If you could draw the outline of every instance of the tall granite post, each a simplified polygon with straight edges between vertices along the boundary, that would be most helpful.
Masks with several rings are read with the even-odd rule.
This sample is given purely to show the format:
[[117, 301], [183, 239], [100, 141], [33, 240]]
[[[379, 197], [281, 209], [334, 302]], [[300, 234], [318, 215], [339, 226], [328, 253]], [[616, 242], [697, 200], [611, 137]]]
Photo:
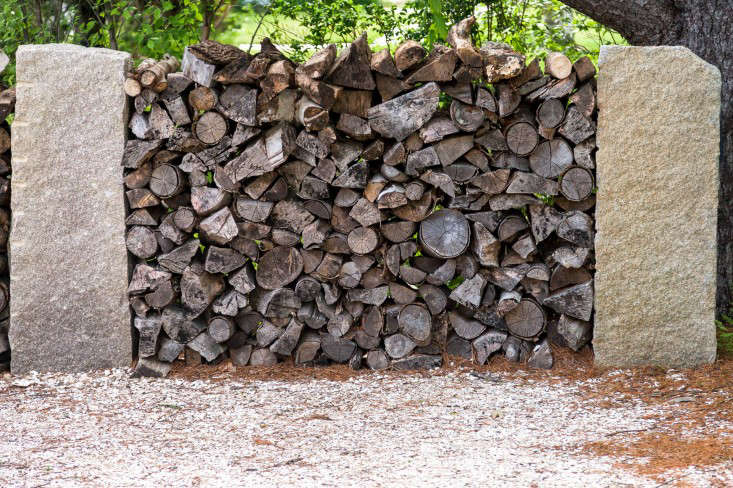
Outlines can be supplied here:
[[13, 169], [11, 206], [13, 219], [10, 240], [11, 325], [9, 335], [12, 350], [11, 371], [21, 373], [31, 370], [46, 371], [75, 371], [129, 366], [131, 359], [131, 327], [126, 295], [128, 268], [125, 241], [125, 213], [121, 163], [126, 134], [126, 99], [123, 89], [124, 74], [129, 62], [129, 54], [109, 50], [67, 45], [28, 45], [17, 50], [17, 101], [12, 133]]
[[596, 214], [596, 253], [594, 350], [597, 363], [606, 366], [652, 365], [666, 367], [692, 367], [714, 361], [716, 354], [715, 317], [716, 265], [716, 224], [718, 203], [719, 125], [721, 76], [717, 68], [705, 62], [684, 47], [639, 47], [603, 46], [599, 63], [598, 94], [599, 115], [597, 167], [598, 187]]

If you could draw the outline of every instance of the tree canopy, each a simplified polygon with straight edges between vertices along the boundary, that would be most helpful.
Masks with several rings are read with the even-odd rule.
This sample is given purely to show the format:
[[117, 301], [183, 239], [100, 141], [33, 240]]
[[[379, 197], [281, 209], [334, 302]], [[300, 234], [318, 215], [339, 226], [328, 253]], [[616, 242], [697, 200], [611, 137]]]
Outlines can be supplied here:
[[[4, 0], [0, 5], [0, 48], [12, 57], [19, 44], [32, 43], [67, 42], [130, 51], [138, 60], [147, 57], [159, 58], [165, 53], [181, 56], [184, 47], [201, 39], [211, 38], [256, 49], [262, 37], [269, 37], [295, 59], [302, 59], [318, 47], [326, 44], [350, 42], [363, 32], [368, 32], [370, 42], [376, 47], [394, 47], [403, 40], [414, 39], [428, 45], [445, 40], [449, 25], [474, 14], [478, 21], [473, 34], [477, 43], [489, 40], [506, 42], [527, 55], [539, 55], [549, 50], [562, 50], [572, 57], [587, 54], [594, 58], [601, 43], [623, 42], [622, 38], [599, 23], [556, 0], [522, 0], [510, 2], [498, 0], [216, 0]], [[14, 80], [13, 64], [2, 75], [7, 84]]]

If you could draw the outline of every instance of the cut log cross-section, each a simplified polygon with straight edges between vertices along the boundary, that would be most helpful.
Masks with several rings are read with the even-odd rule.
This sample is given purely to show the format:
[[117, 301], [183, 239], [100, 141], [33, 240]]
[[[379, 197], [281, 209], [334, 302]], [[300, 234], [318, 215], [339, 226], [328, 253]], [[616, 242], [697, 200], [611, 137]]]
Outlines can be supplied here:
[[468, 222], [464, 216], [456, 210], [442, 209], [432, 214], [420, 223], [419, 238], [421, 243], [429, 254], [439, 258], [447, 259], [456, 257], [462, 254], [469, 245], [470, 237], [470, 230]]
[[560, 191], [568, 200], [576, 202], [584, 200], [591, 196], [594, 186], [594, 180], [592, 172], [589, 169], [577, 166], [567, 168], [562, 175], [560, 186]]
[[484, 114], [482, 108], [476, 106], [463, 103], [457, 100], [453, 100], [450, 106], [450, 112], [451, 118], [457, 127], [466, 132], [471, 132], [475, 131], [481, 126], [484, 121]]
[[153, 170], [149, 185], [151, 191], [161, 198], [169, 198], [174, 196], [183, 191], [185, 182], [181, 171], [175, 166], [168, 164], [162, 164]]
[[565, 105], [558, 99], [549, 99], [542, 103], [537, 109], [536, 118], [541, 127], [552, 129], [558, 127], [563, 122], [565, 115]]
[[378, 242], [378, 236], [376, 231], [368, 227], [359, 227], [349, 233], [347, 240], [349, 247], [355, 254], [368, 254], [372, 252], [377, 248]]
[[271, 290], [279, 289], [295, 280], [301, 274], [303, 267], [303, 260], [300, 254], [296, 249], [287, 247], [277, 247], [272, 250], [264, 254], [260, 260], [256, 275], [258, 285], [266, 289]]
[[545, 58], [545, 71], [555, 78], [558, 79], [564, 79], [571, 75], [573, 65], [569, 58], [563, 54], [558, 52], [549, 52]]
[[221, 141], [226, 134], [227, 130], [227, 123], [223, 116], [215, 112], [206, 112], [194, 123], [194, 133], [199, 140], [205, 144], [210, 145], [214, 145]]
[[514, 335], [521, 338], [529, 340], [533, 340], [539, 336], [544, 330], [546, 325], [546, 315], [541, 306], [535, 301], [531, 299], [522, 299], [516, 306], [507, 313], [504, 317], [508, 330]]
[[519, 156], [525, 156], [530, 154], [536, 148], [539, 141], [539, 137], [537, 131], [533, 125], [527, 122], [518, 122], [511, 125], [506, 129], [505, 134], [506, 144], [513, 153]]
[[571, 166], [573, 162], [573, 151], [569, 144], [560, 138], [542, 142], [530, 156], [529, 160], [531, 169], [540, 176], [547, 178], [555, 178], [561, 175], [565, 169]]

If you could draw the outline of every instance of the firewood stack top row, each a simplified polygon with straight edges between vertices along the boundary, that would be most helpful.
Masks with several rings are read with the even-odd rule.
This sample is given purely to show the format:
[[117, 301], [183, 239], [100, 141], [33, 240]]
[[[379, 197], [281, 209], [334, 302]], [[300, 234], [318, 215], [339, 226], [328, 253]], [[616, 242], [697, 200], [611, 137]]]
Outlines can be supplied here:
[[364, 35], [340, 52], [331, 44], [297, 66], [265, 39], [254, 57], [232, 46], [209, 41], [186, 48], [181, 64], [174, 57], [144, 61], [124, 84], [133, 106], [123, 164], [129, 213], [126, 242], [135, 264], [128, 290], [138, 337], [139, 375], [165, 376], [177, 358], [196, 365], [230, 359], [234, 365], [272, 365], [290, 358], [298, 365], [347, 363], [352, 367], [411, 369], [439, 367], [445, 353], [484, 364], [494, 354], [545, 369], [553, 367], [552, 343], [578, 350], [590, 342], [593, 297], [595, 68], [587, 57], [573, 62], [559, 52], [530, 62], [506, 45], [491, 42], [478, 49], [470, 41], [471, 17], [450, 28], [448, 43], [427, 53], [420, 44], [408, 40], [394, 51], [371, 52]]
[[9, 116], [14, 115], [15, 101], [15, 88], [5, 88], [0, 84], [0, 371], [9, 370], [10, 362], [10, 346], [8, 338], [9, 322], [9, 277], [8, 256], [7, 252], [11, 213], [10, 207], [11, 147]]

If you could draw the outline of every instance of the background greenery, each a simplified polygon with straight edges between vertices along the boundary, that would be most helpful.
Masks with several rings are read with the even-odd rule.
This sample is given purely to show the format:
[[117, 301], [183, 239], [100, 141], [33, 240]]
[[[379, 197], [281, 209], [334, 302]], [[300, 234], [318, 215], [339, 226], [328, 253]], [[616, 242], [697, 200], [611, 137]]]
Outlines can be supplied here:
[[[130, 51], [138, 60], [146, 57], [158, 58], [167, 52], [180, 57], [185, 46], [201, 39], [211, 38], [256, 52], [261, 38], [268, 36], [294, 59], [301, 60], [323, 44], [349, 42], [365, 31], [374, 49], [388, 46], [393, 49], [404, 39], [416, 39], [429, 47], [433, 43], [443, 41], [451, 24], [472, 14], [478, 17], [473, 36], [478, 44], [490, 40], [506, 42], [529, 56], [541, 55], [548, 50], [565, 51], [572, 59], [586, 54], [595, 59], [601, 44], [626, 42], [619, 35], [556, 0], [237, 0], [0, 0], [0, 47], [12, 58], [18, 45], [26, 43], [68, 42]], [[3, 75], [4, 83], [11, 84], [14, 80], [14, 64]]]

